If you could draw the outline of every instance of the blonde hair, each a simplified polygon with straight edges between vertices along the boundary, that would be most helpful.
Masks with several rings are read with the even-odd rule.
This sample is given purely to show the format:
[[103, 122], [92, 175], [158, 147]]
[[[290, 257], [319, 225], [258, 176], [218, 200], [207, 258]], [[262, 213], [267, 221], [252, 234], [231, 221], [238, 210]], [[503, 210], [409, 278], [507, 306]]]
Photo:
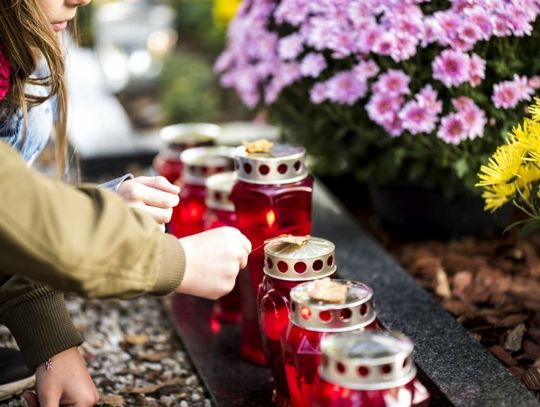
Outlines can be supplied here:
[[[64, 74], [65, 70], [64, 58], [58, 36], [52, 29], [48, 20], [35, 0], [0, 0], [0, 40], [5, 46], [5, 54], [11, 64], [12, 71], [11, 80], [11, 89], [6, 99], [8, 105], [12, 108], [21, 108], [23, 114], [26, 134], [26, 128], [28, 107], [41, 104], [55, 95], [57, 96], [56, 152], [58, 174], [62, 174], [67, 148], [67, 98]], [[50, 72], [49, 76], [34, 79], [30, 76], [35, 70], [41, 58], [45, 59]], [[39, 96], [25, 93], [25, 84], [49, 87], [49, 93], [44, 96]]]

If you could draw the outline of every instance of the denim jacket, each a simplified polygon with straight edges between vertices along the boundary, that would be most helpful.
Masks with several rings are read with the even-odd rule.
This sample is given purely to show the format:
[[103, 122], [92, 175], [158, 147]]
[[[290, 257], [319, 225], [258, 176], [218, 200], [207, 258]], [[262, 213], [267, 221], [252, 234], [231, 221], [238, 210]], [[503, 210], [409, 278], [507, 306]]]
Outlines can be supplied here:
[[[18, 109], [14, 112], [7, 113], [7, 112], [0, 113], [0, 139], [13, 147], [20, 152], [29, 165], [33, 164], [35, 160], [46, 146], [52, 131], [54, 122], [53, 100], [49, 100], [37, 106], [33, 106], [28, 109], [27, 118], [27, 131], [25, 136], [24, 131], [24, 123], [22, 109]], [[38, 96], [46, 96], [49, 90], [42, 86], [26, 85], [26, 92]], [[35, 76], [47, 76], [47, 70], [41, 65], [36, 71]]]

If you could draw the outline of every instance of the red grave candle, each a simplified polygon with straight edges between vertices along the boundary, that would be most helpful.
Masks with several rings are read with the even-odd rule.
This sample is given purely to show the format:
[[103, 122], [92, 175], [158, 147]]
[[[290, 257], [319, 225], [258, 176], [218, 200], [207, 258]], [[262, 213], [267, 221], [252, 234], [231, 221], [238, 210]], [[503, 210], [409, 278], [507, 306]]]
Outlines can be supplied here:
[[259, 321], [265, 355], [271, 369], [276, 385], [273, 395], [274, 403], [282, 407], [291, 405], [281, 350], [280, 335], [289, 323], [290, 290], [301, 283], [320, 278], [332, 276], [336, 272], [335, 259], [335, 245], [327, 240], [310, 236], [303, 244], [286, 243], [278, 238], [267, 243], [265, 247], [264, 278], [259, 290]]
[[[236, 227], [236, 214], [234, 209], [234, 205], [230, 198], [231, 191], [236, 178], [234, 172], [224, 172], [226, 173], [217, 174], [210, 176], [206, 181], [206, 211], [203, 220], [203, 226], [204, 230], [225, 226]], [[238, 282], [230, 293], [217, 300], [214, 306], [212, 314], [212, 318], [220, 322], [227, 323], [240, 323], [240, 316], [241, 304], [239, 287]]]
[[232, 170], [234, 165], [234, 148], [219, 146], [221, 147], [199, 147], [186, 150], [181, 154], [181, 160], [184, 166], [184, 170], [182, 176], [183, 185], [180, 194], [180, 202], [178, 206], [174, 208], [172, 218], [169, 224], [169, 232], [178, 237], [187, 236], [204, 231], [203, 222], [203, 217], [206, 210], [206, 206], [205, 202], [206, 192], [205, 181], [211, 175]]
[[371, 288], [361, 283], [342, 280], [334, 280], [335, 283], [349, 286], [346, 301], [342, 303], [329, 303], [311, 299], [310, 294], [312, 282], [301, 284], [291, 290], [291, 306], [290, 321], [287, 327], [281, 334], [281, 344], [291, 403], [292, 407], [311, 407], [311, 400], [312, 388], [316, 377], [321, 355], [320, 344], [323, 337], [339, 332], [356, 331], [366, 329], [379, 329], [372, 300], [373, 292]]
[[238, 148], [237, 161], [237, 174], [238, 180], [233, 188], [232, 197], [236, 209], [238, 227], [250, 240], [254, 249], [249, 258], [247, 272], [240, 272], [240, 281], [242, 301], [241, 342], [243, 357], [252, 362], [262, 365], [266, 364], [258, 322], [257, 301], [258, 289], [263, 277], [264, 256], [262, 250], [258, 250], [266, 240], [283, 234], [308, 235], [311, 230], [311, 208], [313, 181], [305, 165], [305, 148], [286, 145], [274, 145], [268, 153], [248, 154], [244, 147]]
[[161, 129], [159, 135], [165, 147], [154, 159], [153, 166], [156, 173], [165, 177], [172, 183], [178, 182], [181, 178], [183, 165], [180, 159], [180, 154], [188, 148], [213, 145], [217, 136], [221, 133], [221, 128], [215, 124], [199, 123], [186, 123], [167, 126]]
[[416, 378], [416, 368], [412, 359], [413, 344], [406, 336], [393, 332], [383, 332], [366, 331], [344, 334], [337, 334], [324, 338], [321, 343], [322, 361], [313, 391], [313, 407], [412, 407], [428, 406], [429, 395], [426, 389]]

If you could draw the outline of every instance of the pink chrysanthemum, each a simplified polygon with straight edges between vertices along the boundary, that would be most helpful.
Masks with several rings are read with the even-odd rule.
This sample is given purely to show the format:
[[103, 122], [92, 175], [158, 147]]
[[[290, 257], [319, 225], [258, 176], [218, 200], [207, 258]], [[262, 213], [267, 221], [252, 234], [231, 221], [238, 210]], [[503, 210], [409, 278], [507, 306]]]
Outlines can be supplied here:
[[437, 114], [433, 114], [426, 106], [421, 105], [418, 101], [414, 100], [406, 103], [399, 114], [399, 117], [403, 124], [403, 128], [407, 130], [412, 134], [427, 133], [431, 133], [435, 128], [437, 121]]
[[298, 34], [293, 34], [283, 38], [279, 41], [278, 48], [278, 53], [280, 57], [284, 60], [291, 60], [295, 58], [302, 52], [303, 48], [302, 37]]
[[327, 88], [325, 83], [318, 83], [313, 86], [313, 87], [310, 92], [310, 100], [315, 104], [319, 104], [327, 100]]
[[461, 85], [469, 79], [469, 55], [459, 51], [449, 50], [445, 50], [436, 57], [432, 63], [433, 77], [449, 87]]
[[469, 61], [469, 83], [474, 87], [478, 86], [482, 81], [485, 77], [486, 61], [480, 57], [476, 54], [471, 54]]
[[393, 121], [400, 111], [403, 101], [403, 97], [389, 94], [378, 93], [374, 93], [366, 105], [365, 108], [370, 119], [376, 123], [381, 125]]
[[367, 90], [366, 82], [357, 77], [353, 72], [340, 72], [327, 81], [327, 95], [328, 99], [339, 104], [351, 105], [366, 94]]
[[493, 90], [492, 101], [497, 108], [510, 109], [515, 108], [519, 102], [531, 99], [531, 95], [534, 93], [534, 89], [529, 84], [527, 78], [523, 76], [521, 77], [514, 75], [514, 79], [511, 81], [505, 81], [494, 85]]
[[438, 137], [447, 143], [456, 145], [460, 143], [468, 138], [467, 130], [465, 121], [460, 113], [453, 113], [446, 116], [441, 119], [441, 124], [437, 133]]
[[404, 95], [409, 93], [411, 91], [409, 89], [410, 77], [400, 70], [392, 69], [381, 75], [373, 87], [373, 93], [384, 93], [392, 95]]
[[326, 69], [327, 65], [326, 61], [322, 55], [317, 53], [308, 53], [303, 59], [300, 66], [300, 71], [303, 76], [314, 77], [318, 77], [323, 70]]
[[540, 88], [540, 76], [535, 75], [530, 78], [529, 79], [528, 83], [531, 88], [535, 89], [535, 90]]
[[467, 134], [469, 139], [472, 139], [483, 136], [484, 128], [487, 122], [485, 112], [476, 105], [472, 99], [464, 96], [452, 99], [452, 104], [461, 116], [467, 128]]
[[375, 62], [371, 60], [362, 61], [355, 66], [352, 71], [362, 80], [367, 80], [371, 78], [376, 76], [379, 72], [379, 68]]

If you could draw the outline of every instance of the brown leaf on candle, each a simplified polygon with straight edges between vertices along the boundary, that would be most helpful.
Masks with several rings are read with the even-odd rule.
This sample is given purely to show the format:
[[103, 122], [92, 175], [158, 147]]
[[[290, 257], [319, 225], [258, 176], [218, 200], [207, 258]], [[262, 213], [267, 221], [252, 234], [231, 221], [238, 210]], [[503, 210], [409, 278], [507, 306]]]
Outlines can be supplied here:
[[275, 242], [293, 244], [299, 246], [303, 246], [307, 244], [310, 238], [310, 235], [300, 236], [296, 236], [289, 234], [284, 234], [279, 236], [265, 240], [265, 244], [272, 242]]
[[243, 141], [242, 143], [246, 149], [247, 154], [265, 153], [269, 153], [273, 145], [273, 143], [265, 139], [262, 139], [251, 142], [249, 142]]
[[349, 284], [342, 284], [338, 283], [327, 277], [322, 279], [316, 280], [311, 284], [309, 288], [308, 293], [311, 299], [325, 302], [329, 303], [342, 304], [346, 302], [347, 296], [347, 292], [351, 285]]

